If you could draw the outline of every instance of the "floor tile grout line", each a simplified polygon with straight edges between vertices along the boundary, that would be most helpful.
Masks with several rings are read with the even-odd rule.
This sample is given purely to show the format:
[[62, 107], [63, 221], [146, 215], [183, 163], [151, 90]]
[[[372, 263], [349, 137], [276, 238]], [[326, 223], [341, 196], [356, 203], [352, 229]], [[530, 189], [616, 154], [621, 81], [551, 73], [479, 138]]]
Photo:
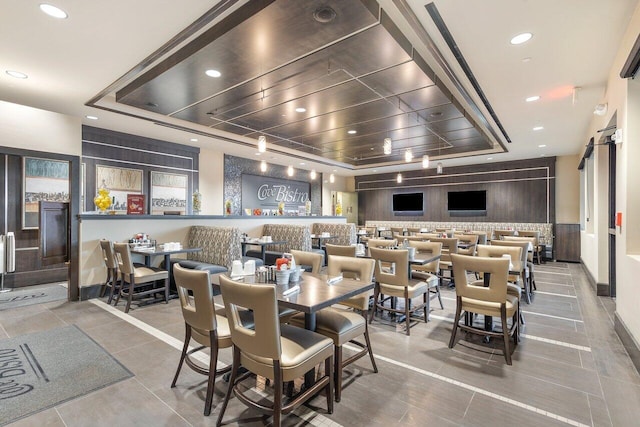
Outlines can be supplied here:
[[175, 414], [186, 423], [190, 426], [194, 425], [191, 423], [185, 418], [180, 414], [165, 401], [153, 391], [144, 384], [136, 377], [135, 376], [131, 379], [133, 379], [143, 388], [152, 395], [158, 400], [172, 412]]
[[[564, 347], [591, 352], [591, 348], [586, 346], [582, 346], [575, 344], [565, 342], [532, 335], [524, 334], [521, 333], [520, 337], [523, 337], [534, 340]], [[448, 318], [443, 316], [436, 315], [431, 313], [429, 318], [446, 321], [453, 324], [453, 319]]]
[[525, 310], [522, 310], [522, 313], [539, 316], [552, 318], [571, 322], [584, 323], [584, 321], [582, 320], [568, 318], [560, 316], [551, 315], [547, 314], [534, 312]]
[[[184, 344], [181, 340], [177, 339], [162, 331], [136, 318], [124, 313], [117, 309], [97, 299], [90, 299], [89, 302], [120, 318], [130, 324], [134, 326], [167, 344], [181, 352]], [[203, 363], [208, 364], [210, 360], [202, 354], [198, 353], [191, 356]], [[218, 369], [228, 366], [219, 361], [218, 360]], [[195, 347], [190, 346], [189, 349], [193, 349]]]
[[537, 290], [536, 289], [535, 294], [540, 294], [544, 295], [561, 297], [566, 298], [574, 298], [576, 299], [579, 298], [575, 295], [571, 295], [561, 294], [543, 291]]
[[432, 372], [383, 356], [375, 355], [376, 358], [386, 362], [441, 381], [457, 386], [484, 396], [498, 400], [529, 411], [540, 414], [577, 427], [590, 427], [590, 426], [568, 418], [518, 401], [483, 389], [436, 373]]

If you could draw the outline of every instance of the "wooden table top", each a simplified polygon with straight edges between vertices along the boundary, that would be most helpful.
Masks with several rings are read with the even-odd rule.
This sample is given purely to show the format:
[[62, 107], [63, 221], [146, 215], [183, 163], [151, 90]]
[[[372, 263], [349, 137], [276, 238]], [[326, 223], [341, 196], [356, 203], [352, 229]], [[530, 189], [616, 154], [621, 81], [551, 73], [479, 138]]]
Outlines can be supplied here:
[[[374, 283], [363, 283], [352, 279], [344, 278], [336, 283], [332, 284], [327, 283], [328, 275], [315, 274], [304, 272], [298, 282], [290, 282], [289, 285], [277, 285], [273, 282], [265, 283], [258, 283], [255, 276], [244, 276], [242, 282], [265, 286], [275, 286], [277, 291], [277, 298], [280, 306], [285, 307], [292, 308], [305, 313], [314, 313], [320, 310], [367, 291], [373, 289]], [[219, 285], [219, 275], [224, 273], [214, 275], [210, 275], [213, 285]], [[287, 295], [282, 294], [289, 289], [299, 285], [300, 290]]]

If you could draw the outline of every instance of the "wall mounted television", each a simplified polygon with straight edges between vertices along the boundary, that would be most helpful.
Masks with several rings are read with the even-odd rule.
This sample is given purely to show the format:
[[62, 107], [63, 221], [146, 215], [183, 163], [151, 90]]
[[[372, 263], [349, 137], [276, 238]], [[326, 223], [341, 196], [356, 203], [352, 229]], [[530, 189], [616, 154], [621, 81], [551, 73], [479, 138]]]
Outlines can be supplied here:
[[424, 211], [423, 193], [398, 193], [393, 195], [392, 206], [394, 215], [404, 215], [409, 216], [418, 215], [422, 215]]
[[481, 214], [486, 214], [486, 190], [481, 190], [477, 191], [448, 191], [448, 212], [462, 212], [470, 215]]

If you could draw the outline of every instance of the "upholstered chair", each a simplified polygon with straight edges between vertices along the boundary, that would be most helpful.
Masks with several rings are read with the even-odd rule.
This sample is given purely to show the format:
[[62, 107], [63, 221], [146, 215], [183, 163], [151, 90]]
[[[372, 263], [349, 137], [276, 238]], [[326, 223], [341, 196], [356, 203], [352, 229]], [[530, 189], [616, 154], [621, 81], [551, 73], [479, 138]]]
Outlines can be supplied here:
[[107, 240], [99, 240], [105, 266], [107, 269], [107, 276], [101, 292], [101, 298], [105, 295], [107, 288], [109, 289], [109, 295], [107, 303], [110, 305], [114, 297], [114, 292], [119, 292], [119, 288], [118, 284], [119, 278], [118, 269], [118, 265], [112, 241]]
[[334, 255], [353, 257], [357, 256], [356, 255], [356, 246], [350, 245], [338, 245], [327, 243], [325, 247], [326, 249], [327, 256], [330, 257]]
[[[417, 264], [411, 266], [412, 272], [411, 277], [423, 281], [428, 284], [427, 313], [430, 313], [430, 303], [432, 294], [436, 295], [442, 310], [443, 306], [440, 291], [440, 284], [441, 280], [438, 276], [440, 269], [439, 265], [440, 259], [428, 263], [423, 265]], [[409, 246], [416, 248], [415, 258], [422, 258], [426, 259], [436, 256], [441, 256], [442, 246], [441, 242], [409, 241]]]
[[320, 274], [323, 262], [323, 255], [318, 253], [305, 251], [295, 250], [291, 250], [291, 253], [295, 262], [297, 266], [302, 266], [307, 268], [311, 268], [311, 273]]
[[[256, 410], [273, 416], [272, 425], [280, 427], [282, 416], [289, 413], [324, 389], [326, 394], [328, 413], [333, 413], [334, 388], [333, 361], [334, 350], [332, 340], [315, 332], [293, 326], [280, 323], [279, 319], [275, 287], [270, 286], [246, 284], [232, 280], [225, 276], [220, 276], [220, 287], [225, 306], [233, 347], [233, 362], [227, 390], [216, 425], [221, 425], [225, 411], [232, 393], [244, 404]], [[324, 373], [308, 388], [294, 396], [285, 403], [283, 397], [283, 385], [300, 377], [324, 361]], [[253, 374], [265, 377], [273, 383], [273, 403], [265, 405], [263, 396], [253, 393], [240, 383]], [[255, 321], [255, 328], [248, 327], [242, 323], [240, 313], [242, 309], [252, 309]], [[239, 375], [240, 366], [244, 367], [248, 372]]]

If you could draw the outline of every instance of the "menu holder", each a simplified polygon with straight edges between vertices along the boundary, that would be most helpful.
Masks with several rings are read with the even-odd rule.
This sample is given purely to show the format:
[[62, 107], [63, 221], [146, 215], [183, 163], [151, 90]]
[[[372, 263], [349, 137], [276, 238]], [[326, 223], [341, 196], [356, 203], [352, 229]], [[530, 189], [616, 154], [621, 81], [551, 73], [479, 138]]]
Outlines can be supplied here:
[[145, 196], [140, 194], [127, 194], [127, 215], [141, 215], [145, 213]]

